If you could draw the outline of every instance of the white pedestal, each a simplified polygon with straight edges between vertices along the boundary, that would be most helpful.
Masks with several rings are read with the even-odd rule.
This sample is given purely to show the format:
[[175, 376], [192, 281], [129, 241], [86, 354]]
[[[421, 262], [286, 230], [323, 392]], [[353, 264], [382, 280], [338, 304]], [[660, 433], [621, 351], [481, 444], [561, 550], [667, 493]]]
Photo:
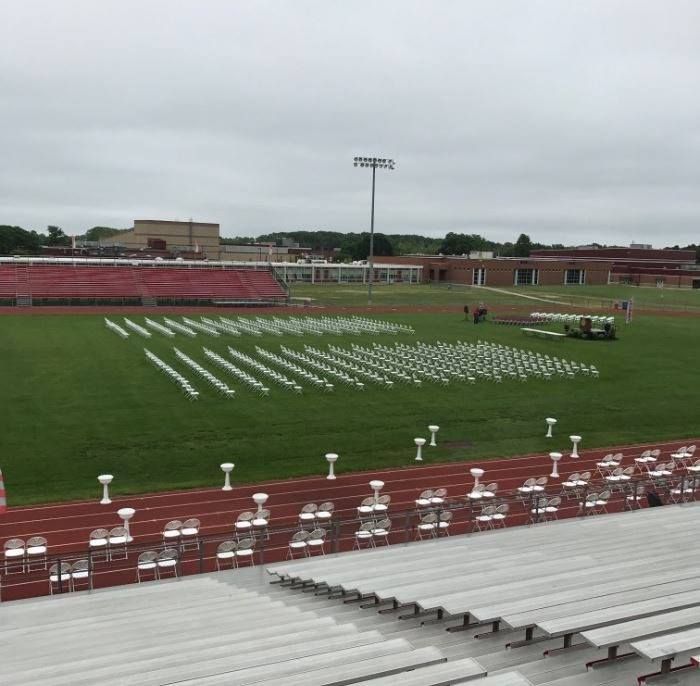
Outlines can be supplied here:
[[547, 438], [551, 438], [553, 437], [552, 430], [557, 421], [555, 418], [546, 418], [546, 422], [548, 427], [546, 435]]
[[118, 509], [117, 514], [123, 521], [127, 534], [127, 542], [132, 542], [133, 538], [130, 533], [129, 521], [133, 517], [135, 513], [135, 509], [128, 507]]
[[235, 466], [234, 463], [224, 463], [220, 465], [221, 470], [225, 473], [225, 481], [222, 490], [227, 491], [233, 490], [230, 481], [230, 474]]
[[269, 496], [265, 493], [260, 492], [253, 494], [252, 498], [254, 502], [257, 506], [257, 511], [258, 513], [262, 511], [264, 505], [267, 501]]
[[380, 480], [372, 480], [369, 484], [370, 488], [374, 491], [374, 502], [376, 506], [379, 496], [379, 492], [384, 486], [384, 482]]
[[437, 425], [430, 425], [429, 424], [428, 429], [431, 433], [431, 439], [429, 444], [432, 448], [437, 446], [436, 441], [436, 435], [439, 430], [440, 427]]
[[414, 442], [417, 447], [417, 450], [415, 460], [418, 461], [423, 461], [422, 454], [422, 446], [426, 443], [426, 439], [422, 438], [414, 438]]
[[482, 478], [485, 473], [483, 469], [479, 468], [471, 468], [470, 473], [474, 479], [474, 484], [472, 492], [473, 493], [477, 492], [477, 489], [479, 485], [480, 478]]
[[99, 482], [103, 485], [103, 496], [100, 502], [101, 505], [111, 504], [111, 500], [109, 496], [109, 485], [113, 479], [113, 475], [104, 474], [97, 477]]
[[572, 442], [573, 446], [571, 456], [573, 458], [579, 458], [578, 449], [578, 444], [582, 441], [582, 436], [572, 435], [569, 437]]
[[552, 471], [550, 475], [551, 478], [559, 478], [558, 467], [558, 461], [562, 459], [562, 453], [554, 452], [550, 452], [549, 455], [551, 459], [553, 464]]
[[330, 480], [336, 479], [334, 471], [334, 465], [338, 458], [338, 454], [332, 453], [328, 453], [324, 456], [329, 465], [329, 472], [326, 478]]

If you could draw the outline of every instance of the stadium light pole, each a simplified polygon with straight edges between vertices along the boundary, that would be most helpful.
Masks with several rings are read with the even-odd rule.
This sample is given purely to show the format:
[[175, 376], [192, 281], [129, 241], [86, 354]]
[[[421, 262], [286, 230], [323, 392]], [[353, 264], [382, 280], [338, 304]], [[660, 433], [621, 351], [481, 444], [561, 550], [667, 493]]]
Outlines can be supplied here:
[[368, 281], [368, 304], [372, 305], [373, 262], [374, 264], [374, 219], [375, 197], [376, 170], [381, 169], [394, 170], [395, 166], [395, 160], [386, 158], [368, 157], [354, 157], [354, 167], [364, 167], [372, 169], [371, 205], [370, 244], [368, 263], [369, 270]]

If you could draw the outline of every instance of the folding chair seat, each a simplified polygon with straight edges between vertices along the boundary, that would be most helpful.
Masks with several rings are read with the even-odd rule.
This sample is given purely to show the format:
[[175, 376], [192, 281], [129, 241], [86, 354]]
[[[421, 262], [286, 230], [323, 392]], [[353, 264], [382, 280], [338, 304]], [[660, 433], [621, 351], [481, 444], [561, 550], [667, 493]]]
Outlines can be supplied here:
[[374, 497], [368, 497], [363, 499], [360, 505], [357, 509], [358, 519], [366, 519], [374, 514], [374, 508], [375, 502]]
[[314, 523], [316, 518], [316, 513], [318, 509], [317, 505], [313, 503], [308, 503], [302, 507], [301, 511], [299, 515], [299, 523], [301, 527]]
[[383, 495], [378, 498], [376, 503], [372, 507], [373, 514], [381, 515], [386, 513], [389, 507], [391, 500], [391, 495]]
[[320, 523], [328, 523], [332, 518], [334, 510], [334, 502], [323, 502], [318, 508], [315, 514], [315, 520]]
[[250, 511], [246, 511], [239, 514], [234, 524], [234, 531], [237, 536], [242, 535], [248, 537], [253, 527], [252, 522], [255, 517], [254, 513]]
[[306, 556], [308, 553], [308, 539], [312, 536], [310, 532], [302, 530], [294, 533], [288, 544], [287, 559], [293, 559], [296, 552], [301, 552], [302, 556]]
[[498, 489], [498, 485], [495, 481], [491, 483], [487, 484], [482, 492], [482, 497], [486, 499], [494, 498], [496, 495]]
[[573, 473], [561, 484], [562, 488], [561, 495], [569, 499], [573, 497], [579, 498], [579, 487], [580, 473]]
[[157, 565], [156, 561], [159, 554], [155, 551], [145, 551], [139, 554], [137, 562], [137, 582], [141, 583], [141, 573], [152, 572], [154, 580], [158, 578], [157, 569]]
[[467, 498], [471, 501], [479, 501], [483, 499], [486, 488], [485, 484], [479, 484], [478, 486], [474, 486], [471, 491], [467, 494]]
[[517, 488], [518, 493], [522, 496], [528, 496], [533, 493], [536, 485], [537, 479], [533, 478], [528, 478], [523, 484], [523, 485]]
[[179, 545], [181, 538], [181, 530], [184, 524], [179, 520], [173, 520], [166, 523], [163, 530], [162, 535], [164, 545]]
[[389, 546], [389, 536], [392, 524], [391, 519], [386, 518], [377, 522], [371, 530], [372, 538], [372, 545], [376, 546], [376, 540], [383, 540], [385, 546]]
[[40, 536], [35, 536], [27, 540], [25, 552], [26, 556], [26, 567], [27, 571], [31, 571], [33, 563], [36, 561], [41, 564], [43, 569], [47, 569], [47, 553], [48, 549], [47, 538]]
[[540, 493], [544, 492], [546, 486], [548, 482], [548, 477], [544, 476], [536, 479], [535, 483], [533, 487], [533, 492]]
[[201, 524], [199, 519], [195, 518], [191, 518], [184, 521], [180, 530], [181, 551], [185, 551], [189, 546], [193, 546], [193, 549], [199, 549], [199, 533]]
[[483, 529], [490, 529], [494, 528], [494, 516], [496, 513], [497, 506], [489, 505], [483, 507], [479, 515], [476, 516], [474, 520], [474, 528], [479, 531]]
[[60, 592], [69, 592], [71, 589], [71, 572], [72, 568], [70, 563], [62, 562], [59, 568], [59, 563], [56, 563], [51, 566], [49, 570], [49, 586], [50, 594], [53, 595], [54, 591], [54, 587]]
[[91, 552], [93, 561], [97, 561], [97, 556], [101, 551], [104, 556], [104, 561], [109, 560], [109, 530], [102, 528], [91, 531], [89, 538], [89, 549]]
[[432, 495], [430, 498], [430, 504], [433, 506], [438, 506], [444, 504], [445, 499], [447, 496], [447, 488], [439, 488], [434, 490]]
[[687, 471], [692, 474], [700, 474], [700, 459], [697, 459], [692, 465], [687, 467]]
[[431, 499], [433, 496], [433, 491], [430, 489], [421, 492], [419, 496], [415, 501], [416, 507], [420, 509], [429, 507], [431, 503]]
[[158, 578], [161, 578], [164, 571], [172, 571], [174, 576], [178, 578], [178, 567], [179, 551], [174, 548], [167, 548], [158, 553], [156, 560]]
[[4, 553], [4, 563], [5, 574], [14, 573], [25, 573], [25, 541], [18, 538], [13, 538], [6, 541], [3, 547]]
[[88, 559], [81, 559], [83, 560], [78, 560], [72, 564], [70, 576], [71, 576], [71, 587], [73, 591], [79, 590], [78, 589], [79, 582], [86, 581], [86, 588], [90, 588], [90, 565]]
[[269, 539], [269, 535], [268, 528], [271, 514], [269, 509], [261, 509], [255, 513], [255, 518], [251, 521], [255, 539], [263, 536], [267, 539]]
[[[309, 533], [306, 542], [306, 551], [309, 556], [313, 556], [313, 551], [320, 550], [321, 555], [325, 555], [325, 546], [327, 531], [322, 528], [318, 528]], [[305, 532], [297, 532], [300, 533], [307, 533]]]
[[372, 532], [375, 527], [375, 523], [372, 521], [366, 521], [361, 524], [355, 534], [355, 538], [353, 546], [353, 549], [358, 549], [362, 548], [362, 544], [366, 543], [368, 547], [373, 547], [374, 543], [373, 541]]
[[436, 534], [438, 520], [437, 513], [431, 512], [422, 517], [416, 528], [416, 539], [423, 539], [426, 535], [433, 538]]
[[[109, 532], [108, 540], [109, 552], [109, 559], [128, 559], [128, 554], [127, 546], [128, 540], [128, 534], [126, 528], [122, 526], [112, 528]], [[124, 556], [115, 558], [115, 552], [121, 551]]]
[[509, 511], [509, 503], [503, 503], [495, 507], [495, 510], [491, 516], [491, 524], [492, 528], [498, 527], [505, 528], [505, 521]]
[[221, 571], [222, 564], [227, 560], [231, 562], [231, 568], [235, 568], [235, 555], [238, 543], [232, 540], [227, 541], [224, 541], [217, 546], [216, 559], [217, 571]]

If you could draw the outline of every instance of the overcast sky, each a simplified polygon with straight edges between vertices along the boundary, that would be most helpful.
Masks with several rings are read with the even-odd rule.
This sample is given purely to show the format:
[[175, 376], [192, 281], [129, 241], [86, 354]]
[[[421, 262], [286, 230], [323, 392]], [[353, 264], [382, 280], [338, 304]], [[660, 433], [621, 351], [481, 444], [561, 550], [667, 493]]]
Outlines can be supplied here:
[[448, 231], [480, 233], [494, 240], [513, 240], [523, 231], [539, 242], [685, 244], [700, 241], [700, 0], [532, 0], [390, 1], [93, 0], [0, 0], [0, 222], [44, 230], [47, 224], [59, 224], [68, 233], [81, 233], [92, 225], [131, 226], [134, 218], [189, 219], [220, 222], [223, 235], [254, 235], [274, 230], [313, 229], [368, 230], [371, 173], [352, 166], [353, 155], [394, 156], [397, 170], [377, 173], [376, 231], [440, 235]]

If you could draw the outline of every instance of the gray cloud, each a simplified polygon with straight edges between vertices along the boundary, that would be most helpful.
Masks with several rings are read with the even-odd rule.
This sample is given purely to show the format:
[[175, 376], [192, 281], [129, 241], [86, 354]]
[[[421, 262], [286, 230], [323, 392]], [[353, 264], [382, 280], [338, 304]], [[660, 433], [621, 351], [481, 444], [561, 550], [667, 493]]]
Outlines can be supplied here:
[[72, 234], [96, 224], [127, 226], [136, 217], [218, 220], [227, 235], [302, 228], [367, 229], [370, 174], [351, 166], [354, 154], [396, 156], [397, 170], [378, 175], [377, 230], [438, 235], [450, 230], [483, 233], [494, 239], [511, 240], [524, 230], [540, 242], [651, 242], [657, 245], [697, 242], [700, 238], [700, 44], [697, 40], [700, 6], [695, 0], [528, 0], [351, 2], [334, 0], [272, 2], [87, 0], [22, 3], [0, 0], [0, 151], [0, 221], [35, 227], [57, 222]]

